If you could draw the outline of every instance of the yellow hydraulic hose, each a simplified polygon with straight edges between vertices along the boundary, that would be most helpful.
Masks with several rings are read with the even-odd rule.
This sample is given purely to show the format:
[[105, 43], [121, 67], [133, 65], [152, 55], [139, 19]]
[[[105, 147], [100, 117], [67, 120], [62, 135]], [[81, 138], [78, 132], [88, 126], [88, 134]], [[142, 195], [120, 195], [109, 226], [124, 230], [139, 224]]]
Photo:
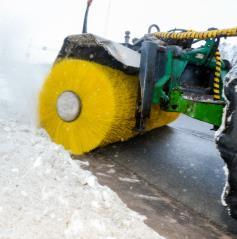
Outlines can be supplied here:
[[237, 27], [233, 27], [235, 28], [222, 29], [218, 30], [210, 30], [201, 32], [190, 30], [189, 30], [185, 32], [158, 32], [154, 33], [154, 37], [155, 36], [159, 39], [197, 39], [204, 40], [210, 38], [228, 37], [237, 36]]
[[[229, 37], [236, 36], [237, 36], [237, 27], [234, 27], [234, 28], [210, 30], [201, 32], [193, 31], [194, 30], [189, 30], [185, 32], [157, 32], [153, 34], [159, 39], [170, 39], [183, 40], [194, 39], [203, 40], [211, 38]], [[220, 86], [221, 70], [221, 59], [219, 50], [217, 49], [215, 53], [215, 57], [216, 63], [214, 80], [213, 84], [213, 88], [214, 94], [213, 96], [214, 100], [220, 100], [221, 98]]]

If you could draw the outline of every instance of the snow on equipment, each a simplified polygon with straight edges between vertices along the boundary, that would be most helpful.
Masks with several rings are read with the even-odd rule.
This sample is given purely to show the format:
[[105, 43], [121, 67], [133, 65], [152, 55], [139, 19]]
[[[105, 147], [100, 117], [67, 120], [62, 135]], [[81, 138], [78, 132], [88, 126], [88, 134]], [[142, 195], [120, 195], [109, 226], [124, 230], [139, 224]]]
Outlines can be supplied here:
[[[129, 44], [129, 33], [126, 31], [126, 42], [122, 44], [116, 43], [91, 34], [87, 34], [87, 16], [91, 1], [88, 2], [83, 28], [83, 34], [70, 36], [66, 38], [53, 67], [41, 90], [39, 104], [39, 118], [41, 126], [45, 128], [55, 142], [63, 145], [74, 154], [81, 154], [113, 142], [126, 140], [140, 133], [168, 124], [176, 119], [181, 112], [193, 118], [212, 124], [216, 130], [222, 125], [216, 138], [217, 145], [222, 157], [225, 161], [230, 172], [228, 178], [229, 187], [225, 195], [225, 200], [233, 217], [237, 218], [237, 128], [236, 123], [237, 91], [236, 93], [237, 75], [228, 61], [221, 59], [218, 48], [221, 37], [237, 36], [237, 28], [220, 30], [216, 29], [210, 29], [204, 32], [199, 32], [182, 29], [174, 29], [168, 32], [161, 32], [149, 33], [140, 39], [133, 40], [133, 44]], [[195, 48], [195, 43], [199, 43], [199, 46]], [[155, 25], [156, 29], [160, 29]]]

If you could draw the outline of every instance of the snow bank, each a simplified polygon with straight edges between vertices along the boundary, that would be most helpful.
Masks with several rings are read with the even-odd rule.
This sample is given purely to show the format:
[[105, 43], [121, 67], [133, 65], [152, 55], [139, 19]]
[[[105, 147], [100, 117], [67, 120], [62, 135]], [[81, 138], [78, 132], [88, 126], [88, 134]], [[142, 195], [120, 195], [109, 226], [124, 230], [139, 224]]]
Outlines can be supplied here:
[[5, 83], [2, 74], [0, 80], [1, 93], [6, 92], [0, 96], [0, 187], [0, 239], [58, 239], [62, 238], [69, 239], [112, 239], [127, 238], [158, 239], [163, 238], [143, 223], [145, 217], [141, 216], [127, 208], [125, 204], [120, 200], [118, 196], [107, 187], [100, 185], [95, 177], [88, 171], [83, 170], [80, 166], [80, 162], [73, 161], [68, 153], [62, 147], [51, 142], [44, 130], [36, 128], [18, 116], [17, 107], [13, 92], [7, 89], [6, 80]]

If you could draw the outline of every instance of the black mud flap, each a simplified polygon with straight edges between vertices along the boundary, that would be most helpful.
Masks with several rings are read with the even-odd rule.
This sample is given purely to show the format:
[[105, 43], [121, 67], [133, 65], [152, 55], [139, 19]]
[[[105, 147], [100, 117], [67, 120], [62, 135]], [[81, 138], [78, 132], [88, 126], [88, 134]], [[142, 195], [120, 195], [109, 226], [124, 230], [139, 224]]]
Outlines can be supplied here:
[[226, 98], [227, 104], [223, 113], [223, 120], [222, 125], [216, 135], [216, 140], [217, 146], [220, 152], [221, 156], [225, 162], [228, 170], [227, 178], [227, 182], [225, 190], [223, 194], [223, 199], [227, 206], [230, 214], [233, 218], [237, 219], [237, 66], [234, 66], [228, 74], [225, 79], [224, 93]]

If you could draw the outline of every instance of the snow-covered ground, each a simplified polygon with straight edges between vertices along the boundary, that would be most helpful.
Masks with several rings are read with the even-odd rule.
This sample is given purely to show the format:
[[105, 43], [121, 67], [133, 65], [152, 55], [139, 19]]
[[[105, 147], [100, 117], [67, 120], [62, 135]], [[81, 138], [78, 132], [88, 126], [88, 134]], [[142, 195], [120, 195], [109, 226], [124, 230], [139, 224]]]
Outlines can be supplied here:
[[62, 238], [69, 239], [102, 239], [137, 238], [158, 239], [163, 238], [145, 224], [144, 217], [129, 209], [112, 190], [99, 184], [96, 178], [91, 172], [84, 170], [79, 166], [82, 162], [78, 164], [73, 161], [68, 153], [60, 146], [53, 143], [44, 130], [36, 128], [35, 121], [35, 104], [38, 85], [33, 79], [35, 74], [39, 78], [48, 71], [45, 67], [38, 65], [27, 65], [25, 67], [11, 69], [7, 72], [0, 68], [0, 184], [0, 239], [58, 239]]

